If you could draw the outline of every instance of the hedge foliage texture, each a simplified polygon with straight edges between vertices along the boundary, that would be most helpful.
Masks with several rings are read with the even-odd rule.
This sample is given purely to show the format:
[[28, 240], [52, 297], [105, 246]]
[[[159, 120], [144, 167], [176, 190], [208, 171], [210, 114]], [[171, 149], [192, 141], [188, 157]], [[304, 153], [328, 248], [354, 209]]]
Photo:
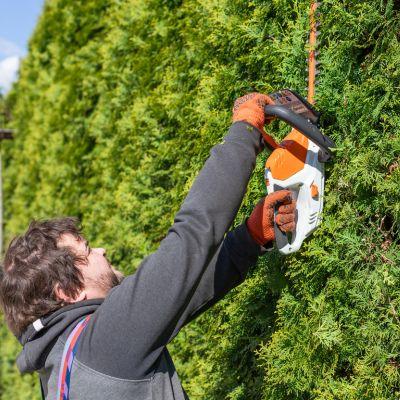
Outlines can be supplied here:
[[[8, 239], [24, 230], [31, 219], [74, 214], [82, 219], [86, 234], [93, 246], [106, 246], [111, 261], [126, 273], [133, 272], [143, 257], [156, 249], [213, 145], [221, 141], [229, 126], [232, 103], [236, 97], [250, 91], [269, 92], [286, 87], [305, 93], [309, 0], [49, 0], [34, 32], [17, 84], [7, 98], [17, 133], [14, 142], [2, 144], [5, 158], [6, 233]], [[327, 167], [327, 183], [323, 224], [297, 254], [284, 258], [274, 252], [262, 258], [242, 285], [177, 336], [172, 346], [178, 372], [192, 399], [223, 400], [251, 400], [316, 399], [321, 400], [398, 399], [400, 395], [400, 257], [398, 236], [400, 223], [400, 3], [393, 0], [325, 0], [321, 6], [320, 69], [317, 106], [324, 113], [323, 128], [338, 144], [335, 161]], [[3, 326], [1, 333], [1, 399], [38, 399], [36, 376], [19, 377], [13, 362], [19, 347]], [[262, 175], [267, 152], [261, 155], [235, 224], [241, 223], [265, 190]], [[279, 139], [287, 132], [286, 126], [275, 123], [268, 129]]]

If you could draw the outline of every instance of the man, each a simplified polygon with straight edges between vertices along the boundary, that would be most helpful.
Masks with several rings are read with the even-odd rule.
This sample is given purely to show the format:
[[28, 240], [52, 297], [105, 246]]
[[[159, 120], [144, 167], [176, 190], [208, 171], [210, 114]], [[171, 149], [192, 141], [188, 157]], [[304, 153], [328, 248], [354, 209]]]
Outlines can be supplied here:
[[261, 200], [245, 223], [226, 234], [240, 206], [258, 154], [263, 148], [264, 104], [273, 102], [269, 97], [259, 94], [250, 94], [235, 101], [232, 126], [223, 143], [215, 146], [199, 174], [159, 249], [144, 260], [136, 273], [123, 279], [107, 261], [104, 248], [89, 248], [73, 217], [32, 223], [26, 233], [12, 241], [6, 253], [0, 287], [0, 298], [7, 323], [24, 347], [16, 362], [21, 372], [39, 371], [44, 397], [48, 399], [93, 399], [182, 400], [187, 398], [166, 347], [183, 326], [217, 302], [228, 292], [244, 280], [248, 270], [274, 241], [274, 208], [279, 209], [275, 220], [282, 231], [289, 232], [295, 228], [295, 203], [291, 200], [289, 191], [277, 192]]

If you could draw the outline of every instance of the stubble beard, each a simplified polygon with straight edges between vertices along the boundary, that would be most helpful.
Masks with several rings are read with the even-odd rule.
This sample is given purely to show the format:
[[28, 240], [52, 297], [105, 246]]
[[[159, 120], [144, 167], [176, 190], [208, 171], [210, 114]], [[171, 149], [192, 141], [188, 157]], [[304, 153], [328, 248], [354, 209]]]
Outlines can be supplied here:
[[111, 289], [119, 285], [123, 281], [124, 277], [123, 273], [117, 270], [109, 264], [110, 269], [106, 272], [102, 274], [96, 279], [90, 280], [89, 283], [92, 287], [100, 288], [106, 296]]

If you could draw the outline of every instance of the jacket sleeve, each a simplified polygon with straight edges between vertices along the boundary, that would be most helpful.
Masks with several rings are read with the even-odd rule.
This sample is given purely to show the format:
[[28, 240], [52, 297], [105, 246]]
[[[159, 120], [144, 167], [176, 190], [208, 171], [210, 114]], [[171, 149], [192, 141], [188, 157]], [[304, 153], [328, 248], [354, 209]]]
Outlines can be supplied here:
[[251, 237], [245, 224], [243, 224], [227, 234], [225, 239], [204, 272], [199, 284], [190, 302], [189, 307], [191, 312], [184, 324], [188, 323], [207, 310], [221, 299], [231, 290], [244, 281], [247, 275], [249, 268], [255, 265], [259, 257], [268, 251], [257, 244]]
[[[94, 314], [87, 328], [76, 358], [97, 371], [120, 378], [137, 379], [149, 377], [152, 373], [154, 366], [165, 347], [183, 325], [197, 313], [199, 309], [215, 296], [215, 288], [207, 284], [202, 286], [202, 278], [208, 267], [218, 264], [220, 268], [229, 268], [229, 258], [233, 256], [228, 249], [230, 241], [234, 239], [231, 233], [224, 242], [224, 236], [231, 225], [243, 199], [251, 174], [254, 168], [257, 154], [262, 150], [263, 144], [260, 132], [247, 123], [239, 122], [233, 124], [224, 142], [213, 147], [207, 160], [192, 186], [165, 238], [161, 242], [157, 251], [143, 260], [136, 273], [125, 278], [123, 282], [111, 291], [102, 304]], [[226, 261], [217, 263], [216, 253]]]

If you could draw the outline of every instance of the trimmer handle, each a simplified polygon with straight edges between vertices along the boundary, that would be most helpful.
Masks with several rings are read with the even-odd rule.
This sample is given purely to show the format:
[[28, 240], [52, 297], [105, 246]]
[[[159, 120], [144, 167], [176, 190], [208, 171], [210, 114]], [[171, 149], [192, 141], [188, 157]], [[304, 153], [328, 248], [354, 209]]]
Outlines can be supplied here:
[[305, 238], [304, 236], [296, 235], [296, 232], [293, 232], [292, 237], [294, 237], [293, 241], [289, 242], [286, 234], [281, 231], [279, 227], [275, 224], [274, 228], [276, 245], [280, 253], [287, 255], [291, 254], [299, 250]]
[[[301, 229], [302, 219], [304, 219], [304, 215], [299, 215], [302, 211], [304, 212], [306, 210], [300, 210], [299, 212], [300, 205], [296, 203], [295, 220], [296, 224], [296, 228], [290, 235], [290, 241], [287, 233], [282, 232], [274, 218], [274, 224], [275, 240], [277, 248], [281, 254], [288, 255], [295, 252], [299, 250], [305, 238], [304, 231], [303, 233]], [[292, 190], [286, 189], [291, 191], [292, 199], [298, 201], [298, 193], [296, 190]], [[278, 213], [278, 207], [276, 207], [274, 211], [275, 217]]]
[[328, 137], [323, 134], [318, 128], [318, 127], [302, 116], [296, 113], [287, 107], [279, 105], [266, 105], [264, 111], [266, 116], [272, 116], [284, 121], [304, 135], [321, 148], [322, 156], [321, 161], [325, 162], [332, 158], [331, 148], [336, 147], [335, 143]]

